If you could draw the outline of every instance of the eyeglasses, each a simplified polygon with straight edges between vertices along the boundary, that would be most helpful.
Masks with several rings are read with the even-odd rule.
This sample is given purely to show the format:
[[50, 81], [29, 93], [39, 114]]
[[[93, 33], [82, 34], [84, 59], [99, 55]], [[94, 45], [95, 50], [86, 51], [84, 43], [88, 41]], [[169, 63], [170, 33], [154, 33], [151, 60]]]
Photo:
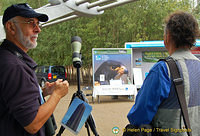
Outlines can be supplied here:
[[13, 21], [13, 23], [22, 23], [31, 25], [34, 30], [36, 27], [36, 26], [40, 28], [41, 30], [42, 26], [39, 22], [36, 22], [36, 23], [32, 20], [30, 21], [23, 21], [25, 22], [17, 21]]

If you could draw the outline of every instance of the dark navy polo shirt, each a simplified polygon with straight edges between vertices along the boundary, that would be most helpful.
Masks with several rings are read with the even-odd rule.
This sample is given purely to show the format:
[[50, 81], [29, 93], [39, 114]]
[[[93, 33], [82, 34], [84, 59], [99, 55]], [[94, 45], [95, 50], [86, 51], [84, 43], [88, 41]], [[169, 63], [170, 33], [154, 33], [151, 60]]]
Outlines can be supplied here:
[[[39, 88], [36, 76], [34, 71], [37, 65], [29, 56], [14, 44], [8, 40], [4, 40], [4, 41], [0, 47], [0, 136], [32, 136], [32, 135], [25, 131], [24, 127], [30, 124], [34, 119], [38, 111], [40, 105], [41, 97], [40, 99]], [[45, 135], [43, 126], [38, 133], [33, 136], [46, 136]]]

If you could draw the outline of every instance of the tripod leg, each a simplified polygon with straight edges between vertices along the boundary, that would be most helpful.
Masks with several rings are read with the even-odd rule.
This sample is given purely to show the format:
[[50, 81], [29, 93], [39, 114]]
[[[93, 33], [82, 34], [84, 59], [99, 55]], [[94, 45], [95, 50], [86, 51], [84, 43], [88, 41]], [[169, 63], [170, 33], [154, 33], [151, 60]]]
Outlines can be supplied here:
[[87, 130], [88, 136], [90, 136], [90, 134], [89, 127], [87, 122], [85, 122], [85, 126]]
[[90, 127], [92, 131], [95, 136], [99, 136], [99, 135], [96, 130], [96, 127], [95, 122], [93, 118], [92, 114], [90, 114], [87, 120], [87, 122]]
[[[64, 132], [65, 128], [62, 126], [61, 126], [59, 131], [57, 135], [55, 136], [62, 136], [60, 135]], [[72, 97], [71, 101], [69, 105], [70, 106], [73, 100], [77, 95], [77, 93], [74, 93]]]
[[59, 131], [57, 135], [55, 136], [61, 136], [61, 135], [63, 132], [65, 128], [62, 126], [61, 126]]

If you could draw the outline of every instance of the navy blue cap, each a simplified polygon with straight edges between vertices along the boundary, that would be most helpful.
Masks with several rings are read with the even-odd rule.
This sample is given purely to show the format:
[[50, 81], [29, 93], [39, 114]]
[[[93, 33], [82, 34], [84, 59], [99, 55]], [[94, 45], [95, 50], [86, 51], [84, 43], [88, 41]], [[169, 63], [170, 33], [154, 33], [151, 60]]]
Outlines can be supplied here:
[[45, 14], [38, 13], [33, 10], [27, 3], [20, 3], [22, 4], [18, 4], [12, 5], [5, 10], [4, 12], [2, 22], [4, 26], [5, 24], [5, 23], [9, 20], [14, 17], [19, 16], [27, 18], [37, 18], [39, 21], [44, 22], [48, 21], [48, 16]]

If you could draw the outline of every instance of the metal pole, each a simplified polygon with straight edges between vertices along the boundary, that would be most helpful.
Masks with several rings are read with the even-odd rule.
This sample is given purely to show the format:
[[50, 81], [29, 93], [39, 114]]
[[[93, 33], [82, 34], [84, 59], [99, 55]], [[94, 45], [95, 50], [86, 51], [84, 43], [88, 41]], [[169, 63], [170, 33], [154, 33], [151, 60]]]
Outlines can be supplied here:
[[76, 0], [75, 2], [77, 6], [86, 2], [89, 2], [91, 0]]
[[77, 83], [78, 93], [81, 94], [80, 85], [80, 68], [77, 67]]
[[97, 11], [101, 11], [111, 8], [115, 7], [128, 3], [136, 1], [139, 1], [137, 0], [123, 0], [116, 2], [103, 6], [98, 8]]
[[101, 0], [88, 4], [87, 8], [88, 6], [88, 10], [89, 9], [93, 7], [98, 6], [101, 4], [103, 4], [107, 2], [113, 1], [115, 0]]
[[45, 27], [56, 24], [69, 20], [70, 20], [80, 17], [77, 15], [74, 15], [61, 19], [50, 22], [49, 22], [46, 24], [42, 24], [42, 28]]

